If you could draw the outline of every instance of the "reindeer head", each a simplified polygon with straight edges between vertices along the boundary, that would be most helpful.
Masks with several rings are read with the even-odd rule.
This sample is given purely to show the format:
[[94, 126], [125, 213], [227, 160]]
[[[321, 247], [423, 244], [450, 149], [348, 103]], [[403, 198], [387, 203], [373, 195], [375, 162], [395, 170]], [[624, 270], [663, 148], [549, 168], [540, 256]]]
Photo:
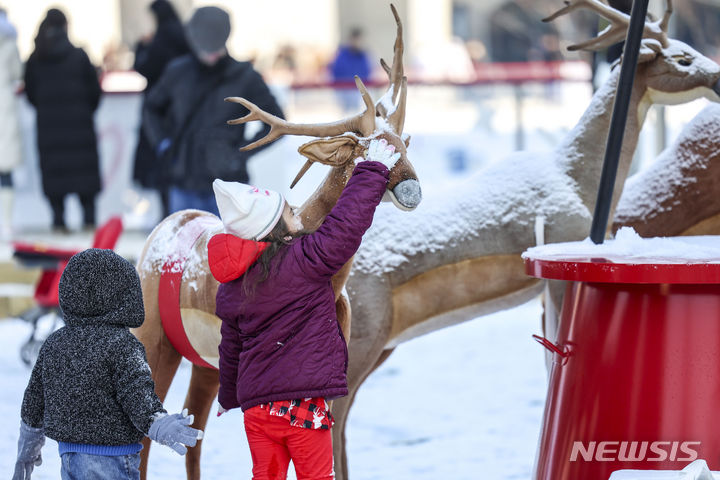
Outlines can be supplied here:
[[364, 112], [334, 123], [301, 125], [288, 122], [264, 111], [244, 98], [230, 97], [225, 100], [241, 104], [251, 112], [243, 117], [228, 121], [229, 124], [241, 124], [253, 120], [260, 120], [271, 126], [270, 132], [263, 138], [240, 149], [249, 150], [269, 143], [284, 135], [304, 135], [318, 138], [302, 145], [297, 151], [308, 159], [291, 185], [291, 189], [314, 162], [337, 167], [343, 166], [363, 155], [372, 139], [383, 138], [401, 154], [400, 158], [391, 171], [387, 191], [389, 197], [398, 208], [405, 210], [414, 210], [422, 198], [420, 186], [413, 168], [407, 157], [409, 138], [402, 133], [404, 124], [407, 94], [407, 80], [403, 73], [402, 57], [403, 53], [402, 25], [395, 7], [391, 5], [397, 28], [392, 67], [381, 60], [381, 65], [390, 78], [390, 86], [386, 93], [375, 104], [360, 78], [356, 76], [355, 81], [365, 105]]
[[[638, 62], [638, 72], [635, 82], [643, 82], [644, 92], [643, 104], [646, 109], [651, 103], [670, 104], [684, 103], [697, 98], [704, 97], [716, 102], [720, 102], [720, 66], [682, 42], [666, 37], [670, 17], [672, 13], [672, 0], [667, 0], [666, 10], [662, 19], [655, 21], [646, 21]], [[626, 14], [611, 7], [598, 0], [565, 0], [566, 6], [542, 21], [550, 21], [575, 9], [586, 8], [599, 14], [610, 22], [609, 26], [594, 38], [569, 47], [568, 50], [600, 50], [625, 39], [630, 17]]]

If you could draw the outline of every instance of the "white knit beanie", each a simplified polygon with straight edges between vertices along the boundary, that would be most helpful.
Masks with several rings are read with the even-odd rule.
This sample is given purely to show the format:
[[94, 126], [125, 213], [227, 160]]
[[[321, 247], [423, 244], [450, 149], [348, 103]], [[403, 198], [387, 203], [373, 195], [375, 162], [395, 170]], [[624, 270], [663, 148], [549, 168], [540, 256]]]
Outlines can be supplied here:
[[270, 233], [281, 217], [285, 201], [282, 195], [277, 192], [269, 190], [261, 190], [253, 186], [237, 182], [227, 182], [215, 178], [213, 188], [221, 219], [225, 227], [226, 232], [245, 239], [254, 240], [260, 240]]

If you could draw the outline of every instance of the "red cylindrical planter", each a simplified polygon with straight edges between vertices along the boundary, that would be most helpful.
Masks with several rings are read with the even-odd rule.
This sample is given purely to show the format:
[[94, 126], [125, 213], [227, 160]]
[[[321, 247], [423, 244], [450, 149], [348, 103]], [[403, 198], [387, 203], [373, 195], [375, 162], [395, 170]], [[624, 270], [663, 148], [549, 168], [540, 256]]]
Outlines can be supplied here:
[[608, 480], [612, 472], [620, 469], [679, 470], [696, 458], [706, 459], [711, 470], [720, 470], [720, 263], [683, 263], [661, 258], [657, 263], [622, 263], [588, 259], [530, 258], [525, 259], [527, 273], [538, 278], [568, 280], [557, 338], [554, 344], [544, 341], [554, 353], [534, 479], [543, 480]]

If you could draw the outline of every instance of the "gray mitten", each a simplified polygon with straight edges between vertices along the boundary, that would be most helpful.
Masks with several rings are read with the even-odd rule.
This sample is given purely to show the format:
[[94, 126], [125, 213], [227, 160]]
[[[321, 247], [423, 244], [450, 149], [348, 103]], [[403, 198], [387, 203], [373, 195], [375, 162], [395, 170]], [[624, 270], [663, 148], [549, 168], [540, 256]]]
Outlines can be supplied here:
[[186, 408], [181, 413], [169, 415], [165, 413], [158, 414], [151, 425], [147, 436], [160, 444], [168, 446], [181, 455], [184, 455], [187, 451], [186, 445], [191, 447], [196, 445], [198, 439], [202, 439], [203, 431], [189, 427], [194, 421], [193, 415], [189, 415]]
[[38, 466], [42, 464], [41, 450], [45, 442], [44, 432], [43, 428], [36, 428], [28, 426], [25, 422], [21, 421], [20, 432], [20, 436], [18, 442], [18, 453], [12, 480], [30, 480], [32, 472], [35, 466]]

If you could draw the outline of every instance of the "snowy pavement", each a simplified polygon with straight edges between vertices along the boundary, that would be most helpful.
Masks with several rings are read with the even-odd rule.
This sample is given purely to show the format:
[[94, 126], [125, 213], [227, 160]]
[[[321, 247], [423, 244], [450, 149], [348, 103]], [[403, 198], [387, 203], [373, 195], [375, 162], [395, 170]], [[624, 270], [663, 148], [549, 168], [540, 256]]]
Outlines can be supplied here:
[[[386, 362], [364, 383], [352, 409], [347, 433], [350, 476], [353, 480], [409, 479], [418, 480], [509, 480], [530, 478], [537, 445], [546, 389], [546, 376], [542, 348], [531, 339], [531, 334], [539, 332], [541, 308], [538, 299], [526, 304], [432, 333], [399, 346]], [[7, 424], [0, 434], [0, 471], [7, 477], [12, 470], [15, 458], [20, 405], [30, 370], [19, 361], [19, 347], [29, 333], [29, 326], [18, 320], [0, 321], [0, 416]], [[203, 478], [251, 478], [251, 463], [240, 412], [233, 411], [219, 418], [211, 414], [203, 444]], [[184, 479], [184, 460], [168, 448], [155, 444], [151, 450], [149, 479]], [[48, 440], [43, 450], [43, 464], [34, 471], [33, 480], [58, 479], [60, 466], [56, 442]], [[181, 409], [189, 379], [189, 364], [182, 363], [165, 404], [169, 411]]]

